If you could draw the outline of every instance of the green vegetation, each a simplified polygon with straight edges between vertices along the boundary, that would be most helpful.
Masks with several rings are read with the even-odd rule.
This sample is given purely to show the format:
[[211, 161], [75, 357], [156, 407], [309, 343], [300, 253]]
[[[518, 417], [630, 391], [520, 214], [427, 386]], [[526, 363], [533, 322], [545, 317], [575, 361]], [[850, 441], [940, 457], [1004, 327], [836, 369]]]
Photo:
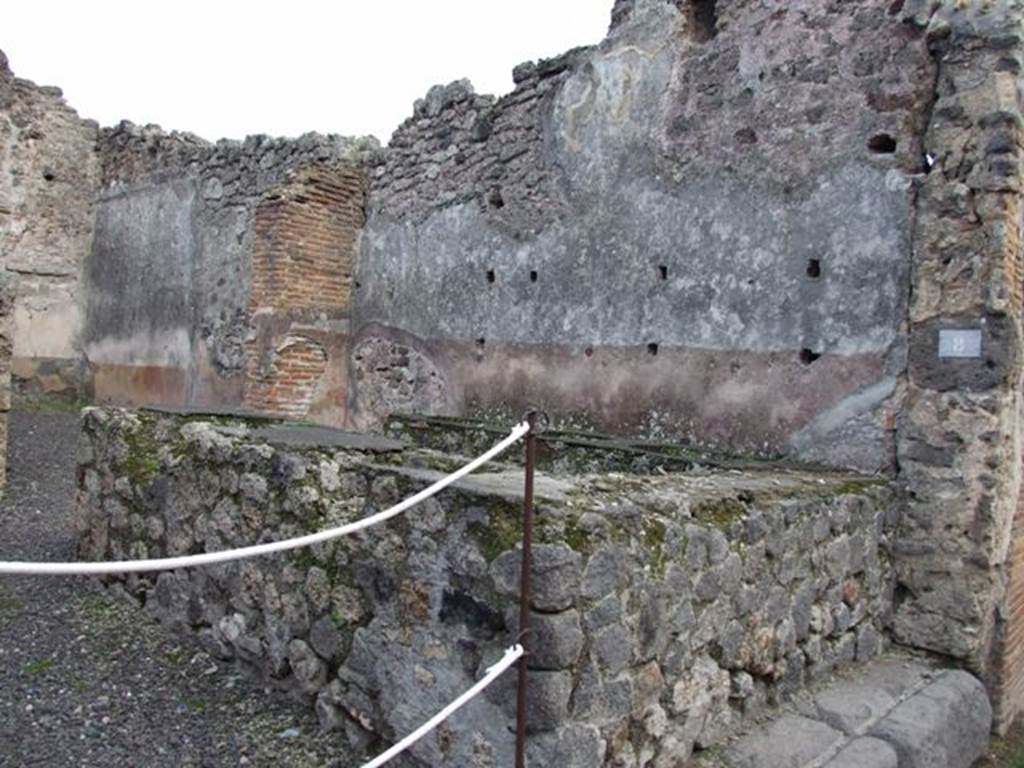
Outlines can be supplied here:
[[102, 627], [113, 627], [120, 622], [126, 606], [116, 604], [113, 600], [100, 593], [87, 593], [78, 598], [75, 607], [79, 619], [87, 623], [92, 623]]
[[23, 604], [15, 598], [9, 595], [5, 589], [0, 585], [0, 612], [16, 611], [21, 609]]
[[44, 414], [78, 414], [82, 408], [89, 404], [72, 397], [56, 394], [40, 394], [38, 395], [15, 395], [12, 401], [12, 410], [17, 411]]
[[862, 494], [872, 489], [886, 485], [890, 481], [886, 478], [864, 478], [860, 479], [850, 479], [838, 485], [832, 485], [826, 486], [821, 490], [828, 495], [832, 495], [836, 496], [853, 494], [857, 495]]
[[493, 499], [488, 506], [488, 524], [476, 527], [477, 535], [481, 545], [485, 559], [490, 563], [503, 552], [513, 549], [522, 537], [522, 531], [520, 519], [521, 515], [518, 505], [502, 499]]
[[195, 698], [187, 698], [184, 703], [190, 711], [198, 714], [202, 714], [208, 709], [209, 705], [206, 701]]
[[123, 463], [126, 475], [136, 487], [148, 485], [158, 474], [161, 464], [159, 456], [160, 445], [153, 433], [151, 418], [147, 415], [138, 415], [139, 422], [133, 429], [129, 429], [124, 432], [124, 438], [128, 448], [128, 453]]
[[725, 529], [733, 523], [746, 515], [747, 507], [736, 497], [725, 497], [714, 499], [707, 499], [696, 502], [693, 506], [691, 511], [694, 519], [702, 523], [716, 526], [720, 529]]
[[182, 665], [185, 660], [185, 652], [180, 648], [175, 648], [161, 655], [161, 659], [167, 666], [177, 667]]
[[1024, 768], [1024, 721], [1018, 720], [1003, 737], [997, 737], [993, 738], [986, 754], [975, 764], [974, 768]]
[[56, 663], [51, 659], [42, 659], [30, 663], [25, 666], [24, 670], [26, 674], [33, 675], [44, 672], [52, 668]]
[[574, 519], [566, 521], [564, 529], [564, 539], [570, 548], [577, 552], [584, 553], [589, 553], [590, 549], [590, 543], [588, 534], [580, 527], [578, 520]]
[[666, 555], [665, 550], [666, 528], [664, 522], [659, 519], [650, 519], [645, 522], [644, 533], [644, 541], [648, 551], [652, 574], [657, 578], [663, 578], [666, 570]]

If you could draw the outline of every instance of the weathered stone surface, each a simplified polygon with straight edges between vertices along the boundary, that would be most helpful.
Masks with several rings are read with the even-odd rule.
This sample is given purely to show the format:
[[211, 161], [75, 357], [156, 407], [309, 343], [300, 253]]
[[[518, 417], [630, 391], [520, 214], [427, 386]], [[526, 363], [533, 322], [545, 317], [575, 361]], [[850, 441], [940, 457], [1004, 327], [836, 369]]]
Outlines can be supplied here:
[[[779, 766], [845, 768], [890, 768], [908, 766], [947, 766], [965, 768], [971, 765], [986, 745], [992, 713], [982, 685], [966, 672], [938, 670], [918, 660], [897, 657], [880, 659], [838, 676], [828, 687], [810, 696], [803, 692], [766, 724], [757, 726], [724, 752], [729, 768]], [[733, 697], [750, 696], [750, 683], [734, 678]], [[701, 756], [696, 765], [719, 768], [723, 763]]]
[[12, 334], [14, 330], [14, 307], [19, 281], [15, 276], [5, 272], [0, 272], [0, 496], [7, 480], [8, 431], [7, 424], [8, 412], [11, 406], [11, 393], [12, 383], [11, 376]]
[[[565, 544], [549, 545], [542, 544], [534, 546], [533, 555], [531, 603], [533, 608], [540, 611], [563, 611], [571, 606], [578, 591], [582, 569], [580, 556]], [[521, 556], [518, 552], [507, 551], [497, 558], [491, 566], [491, 572], [498, 588], [503, 594], [518, 594], [520, 579]]]
[[970, 674], [960, 671], [945, 672], [914, 696], [903, 702], [870, 730], [870, 734], [891, 744], [900, 755], [900, 766], [915, 768], [968, 768], [984, 753], [992, 721], [992, 709], [983, 685]]
[[878, 698], [886, 694], [897, 701], [927, 684], [938, 671], [931, 666], [915, 660], [898, 657], [882, 658], [867, 665], [856, 673], [855, 682], [851, 687], [867, 692], [876, 691]]
[[288, 644], [288, 658], [292, 673], [303, 691], [310, 694], [315, 694], [327, 683], [327, 664], [318, 657], [304, 640], [295, 639]]
[[312, 624], [309, 634], [309, 642], [315, 652], [326, 661], [335, 663], [339, 662], [345, 646], [344, 637], [332, 618], [328, 616], [323, 616]]
[[529, 623], [533, 634], [530, 667], [538, 669], [568, 669], [575, 666], [583, 647], [584, 637], [578, 612], [573, 610], [555, 614], [533, 614]]
[[891, 709], [897, 703], [897, 698], [880, 688], [869, 684], [854, 684], [830, 689], [815, 696], [814, 701], [819, 719], [849, 736], [855, 734], [860, 729], [879, 718]]
[[581, 594], [585, 599], [598, 600], [616, 591], [625, 577], [624, 567], [625, 555], [617, 548], [610, 548], [601, 550], [593, 554], [588, 561], [582, 577], [581, 588]]
[[560, 766], [564, 768], [589, 768], [604, 764], [607, 746], [598, 728], [593, 726], [571, 726], [551, 733], [534, 735], [530, 738], [527, 745], [527, 762], [532, 765], [543, 766]]
[[821, 722], [794, 715], [783, 715], [764, 729], [742, 739], [727, 748], [726, 755], [735, 768], [800, 768], [832, 749], [841, 741], [842, 734]]
[[900, 768], [899, 758], [894, 748], [882, 740], [870, 737], [862, 737], [856, 739], [844, 748], [840, 753], [825, 764], [825, 768]]
[[571, 673], [565, 672], [536, 671], [531, 673], [527, 697], [528, 713], [527, 723], [530, 730], [536, 732], [551, 731], [564, 723], [567, 718], [573, 680]]
[[[1019, 513], [1021, 449], [1019, 362], [1021, 352], [1020, 321], [1024, 300], [1020, 243], [1021, 148], [1006, 139], [1018, 132], [1023, 114], [1016, 71], [1001, 71], [1000, 61], [1021, 60], [1020, 5], [996, 3], [988, 13], [978, 14], [957, 3], [909, 3], [904, 13], [923, 32], [934, 57], [938, 86], [922, 139], [929, 158], [918, 185], [912, 253], [909, 353], [906, 398], [899, 420], [897, 456], [908, 496], [897, 548], [900, 586], [893, 625], [895, 640], [963, 660], [1008, 694], [994, 696], [999, 723], [1007, 725], [1024, 702], [1019, 693], [1024, 669], [1018, 649], [1000, 648], [998, 638], [1013, 634], [1024, 618], [1003, 605], [1007, 563], [1016, 561], [1010, 580], [1018, 591], [1024, 580], [1020, 547], [1009, 547], [1013, 520]], [[982, 347], [975, 356], [947, 356], [939, 351], [940, 334], [953, 330], [980, 334]], [[1008, 665], [995, 661], [1008, 653], [1017, 660]]]
[[533, 557], [532, 606], [541, 611], [558, 611], [571, 607], [579, 590], [581, 571], [581, 557], [567, 545], [542, 545], [534, 546]]

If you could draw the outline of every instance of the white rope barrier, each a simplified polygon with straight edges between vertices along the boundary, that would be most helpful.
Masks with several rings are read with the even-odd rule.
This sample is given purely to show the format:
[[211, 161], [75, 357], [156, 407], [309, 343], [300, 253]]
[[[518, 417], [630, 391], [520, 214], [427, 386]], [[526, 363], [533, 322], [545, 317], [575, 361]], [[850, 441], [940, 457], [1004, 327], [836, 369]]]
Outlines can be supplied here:
[[214, 564], [254, 557], [312, 545], [354, 533], [384, 522], [432, 496], [469, 474], [507, 449], [530, 431], [528, 422], [522, 422], [513, 428], [509, 435], [486, 452], [456, 471], [390, 508], [355, 522], [295, 538], [223, 551], [184, 556], [128, 561], [93, 562], [14, 562], [0, 561], [0, 574], [35, 575], [98, 575], [130, 573], [173, 569]]
[[486, 675], [472, 687], [412, 733], [383, 753], [369, 762], [364, 764], [361, 768], [378, 768], [414, 744], [469, 701], [478, 695], [523, 655], [524, 648], [518, 644], [506, 650], [504, 657], [488, 669]]

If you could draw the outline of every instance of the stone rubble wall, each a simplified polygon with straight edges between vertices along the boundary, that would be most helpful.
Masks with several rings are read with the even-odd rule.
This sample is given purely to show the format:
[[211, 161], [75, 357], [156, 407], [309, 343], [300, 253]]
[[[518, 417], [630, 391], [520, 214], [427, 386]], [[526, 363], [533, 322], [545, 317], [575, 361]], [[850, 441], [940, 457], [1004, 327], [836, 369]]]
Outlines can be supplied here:
[[[536, 560], [532, 609], [536, 651], [531, 659], [531, 764], [571, 766], [670, 766], [719, 741], [740, 722], [842, 665], [871, 659], [883, 649], [893, 590], [888, 540], [895, 501], [887, 484], [855, 476], [799, 472], [695, 470], [689, 473], [643, 476], [615, 473], [538, 479]], [[373, 531], [287, 555], [124, 580], [124, 586], [164, 620], [196, 635], [208, 649], [314, 704], [323, 726], [344, 732], [355, 753], [375, 753], [415, 727], [468, 687], [516, 639], [522, 469], [500, 464]], [[435, 451], [387, 446], [370, 450], [294, 442], [304, 428], [259, 431], [267, 422], [91, 408], [85, 409], [79, 454], [77, 517], [83, 559], [154, 557], [215, 550], [290, 536], [351, 520], [392, 505], [462, 461]], [[413, 749], [413, 765], [506, 765], [511, 759], [515, 677], [511, 674]]]
[[79, 352], [84, 323], [85, 298], [80, 279], [82, 264], [92, 242], [95, 197], [100, 171], [95, 146], [99, 128], [94, 122], [82, 119], [65, 102], [58, 88], [42, 87], [13, 75], [4, 54], [0, 50], [0, 269], [20, 276], [13, 316], [13, 373], [28, 394], [51, 393], [79, 397], [88, 390]]
[[[1021, 132], [1024, 121], [1021, 75], [1024, 53], [1024, 5], [1018, 2], [984, 4], [907, 2], [904, 12], [923, 31], [936, 66], [935, 94], [922, 146], [935, 164], [916, 180], [917, 194], [910, 310], [909, 381], [898, 428], [899, 477], [906, 490], [905, 510], [895, 544], [898, 578], [894, 636], [899, 642], [962, 660], [985, 679], [994, 698], [997, 728], [1006, 728], [1024, 703], [1024, 544], [1018, 521], [1021, 513], [1021, 316], [1024, 279], [1021, 244]], [[982, 335], [980, 357], [955, 359], [939, 357], [939, 333], [950, 330], [974, 330]]]

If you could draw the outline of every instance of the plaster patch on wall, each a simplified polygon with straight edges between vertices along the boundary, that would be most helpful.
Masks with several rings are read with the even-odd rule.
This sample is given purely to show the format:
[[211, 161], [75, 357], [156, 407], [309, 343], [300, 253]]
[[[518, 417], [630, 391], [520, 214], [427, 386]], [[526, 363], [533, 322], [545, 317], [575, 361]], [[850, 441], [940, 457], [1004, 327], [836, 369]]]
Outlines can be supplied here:
[[69, 277], [43, 276], [28, 274], [20, 280], [13, 316], [13, 330], [14, 356], [20, 359], [64, 359], [72, 362], [78, 358], [78, 351], [75, 347], [82, 329], [82, 315], [79, 303], [79, 283], [77, 274]]
[[188, 329], [184, 328], [169, 329], [157, 335], [147, 330], [115, 337], [110, 336], [88, 342], [83, 349], [87, 361], [93, 364], [158, 366], [184, 369], [188, 367], [191, 356], [191, 341]]
[[360, 342], [353, 350], [351, 370], [353, 381], [356, 418], [363, 428], [379, 426], [390, 413], [446, 414], [451, 412], [447, 381], [439, 369], [429, 357], [408, 345], [377, 337], [369, 337]]

